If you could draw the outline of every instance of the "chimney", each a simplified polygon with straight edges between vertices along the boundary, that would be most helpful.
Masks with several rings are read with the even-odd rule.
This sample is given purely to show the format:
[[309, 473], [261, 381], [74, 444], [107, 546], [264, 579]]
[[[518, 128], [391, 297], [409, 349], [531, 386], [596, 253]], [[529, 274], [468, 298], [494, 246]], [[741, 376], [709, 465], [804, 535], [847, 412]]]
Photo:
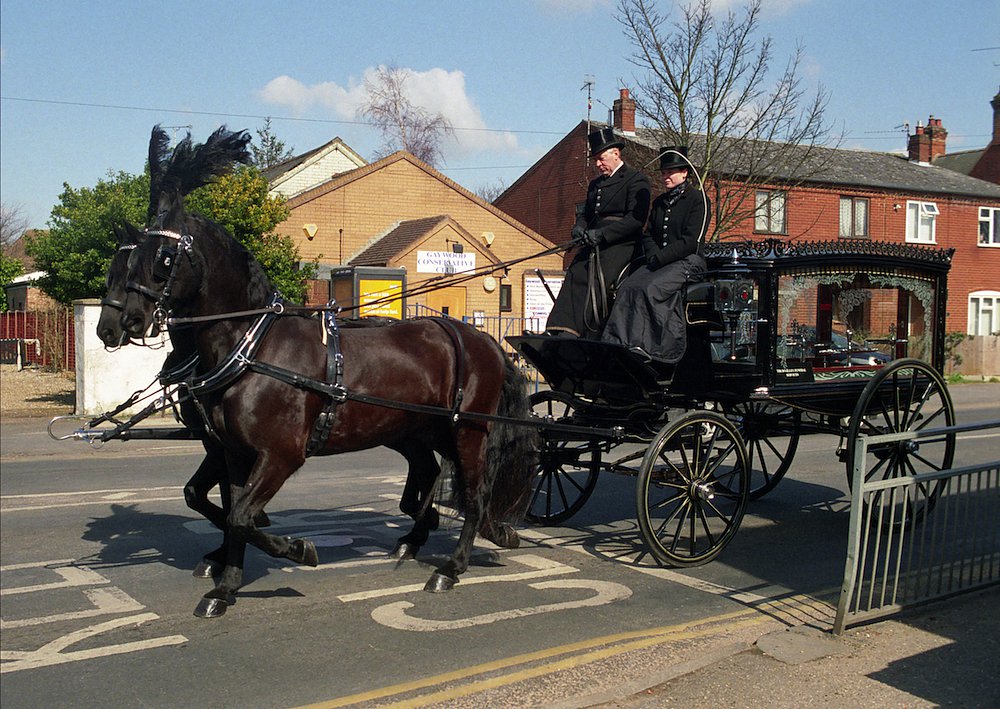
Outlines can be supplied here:
[[635, 135], [635, 116], [636, 104], [634, 100], [629, 97], [629, 90], [626, 88], [620, 88], [620, 97], [613, 102], [613, 127], [628, 135]]
[[946, 153], [946, 146], [947, 130], [943, 128], [941, 119], [936, 119], [931, 115], [928, 120], [926, 128], [918, 122], [914, 135], [909, 136], [908, 143], [908, 160], [924, 163], [930, 163], [936, 158]]

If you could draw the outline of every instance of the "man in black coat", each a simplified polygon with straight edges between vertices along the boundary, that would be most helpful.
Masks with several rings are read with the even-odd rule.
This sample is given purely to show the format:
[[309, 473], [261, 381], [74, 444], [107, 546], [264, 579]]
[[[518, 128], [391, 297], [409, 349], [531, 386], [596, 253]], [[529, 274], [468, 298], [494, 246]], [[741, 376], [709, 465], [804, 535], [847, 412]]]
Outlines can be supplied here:
[[590, 155], [601, 174], [589, 184], [585, 209], [572, 228], [572, 238], [582, 245], [567, 271], [560, 291], [547, 320], [546, 333], [598, 339], [608, 310], [608, 292], [629, 263], [640, 253], [639, 240], [648, 212], [651, 196], [649, 181], [643, 173], [626, 165], [620, 157], [625, 142], [615, 135], [612, 128], [604, 128], [593, 132], [588, 136]]
[[661, 149], [660, 169], [666, 191], [654, 200], [648, 224], [642, 238], [642, 243], [646, 264], [629, 276], [619, 289], [602, 337], [607, 342], [627, 345], [646, 357], [670, 363], [679, 362], [686, 345], [686, 328], [682, 311], [684, 286], [688, 283], [699, 280], [706, 268], [702, 247], [710, 221], [709, 201], [706, 195], [688, 180], [690, 162], [685, 147], [666, 147]]

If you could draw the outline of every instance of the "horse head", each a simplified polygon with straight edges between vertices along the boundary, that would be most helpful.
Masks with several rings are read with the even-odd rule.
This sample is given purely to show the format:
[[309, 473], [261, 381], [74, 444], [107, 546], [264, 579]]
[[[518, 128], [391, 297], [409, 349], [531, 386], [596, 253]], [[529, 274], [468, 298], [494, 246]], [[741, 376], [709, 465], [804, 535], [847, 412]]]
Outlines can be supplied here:
[[118, 247], [111, 259], [106, 278], [106, 293], [101, 302], [101, 310], [97, 326], [97, 334], [107, 347], [112, 348], [127, 344], [130, 339], [122, 327], [121, 317], [125, 307], [128, 260], [131, 253], [139, 244], [143, 235], [137, 228], [126, 222], [113, 227]]
[[198, 257], [194, 234], [208, 233], [211, 242], [211, 232], [219, 226], [184, 212], [184, 197], [193, 190], [232, 170], [235, 164], [250, 162], [249, 135], [246, 131], [232, 132], [221, 126], [202, 144], [194, 145], [189, 134], [170, 151], [166, 133], [158, 126], [154, 126], [149, 143], [150, 199], [145, 237], [128, 258], [125, 307], [121, 317], [121, 324], [130, 336], [139, 337], [157, 320], [162, 320], [167, 311], [191, 302], [199, 293], [199, 286], [207, 274], [204, 259]]

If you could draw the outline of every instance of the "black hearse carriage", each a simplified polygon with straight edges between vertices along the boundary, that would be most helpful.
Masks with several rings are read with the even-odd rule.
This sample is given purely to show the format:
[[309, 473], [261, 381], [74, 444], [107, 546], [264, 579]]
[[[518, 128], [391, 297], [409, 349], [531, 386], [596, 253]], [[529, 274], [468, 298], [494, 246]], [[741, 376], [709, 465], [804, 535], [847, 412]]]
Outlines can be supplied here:
[[[856, 436], [954, 425], [954, 411], [943, 376], [947, 274], [953, 251], [870, 241], [792, 242], [770, 239], [763, 241], [707, 244], [708, 271], [704, 282], [689, 286], [686, 293], [687, 350], [677, 365], [651, 363], [626, 348], [593, 341], [526, 335], [507, 339], [537, 369], [549, 387], [533, 395], [535, 414], [541, 418], [542, 458], [528, 517], [541, 524], [557, 524], [571, 517], [589, 499], [601, 470], [637, 476], [637, 522], [653, 557], [677, 567], [701, 564], [714, 558], [735, 535], [748, 501], [769, 492], [789, 469], [801, 434], [816, 432], [840, 434], [839, 454], [851, 485]], [[874, 448], [865, 461], [866, 479], [893, 477], [949, 467], [954, 453], [954, 435]], [[934, 503], [933, 490], [904, 512], [913, 516]]]

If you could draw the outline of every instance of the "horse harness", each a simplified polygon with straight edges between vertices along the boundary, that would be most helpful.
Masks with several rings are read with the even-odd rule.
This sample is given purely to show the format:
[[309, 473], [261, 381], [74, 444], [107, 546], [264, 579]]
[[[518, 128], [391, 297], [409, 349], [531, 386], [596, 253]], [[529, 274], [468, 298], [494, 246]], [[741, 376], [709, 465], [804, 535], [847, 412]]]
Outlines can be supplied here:
[[[181, 253], [190, 254], [193, 237], [166, 230], [146, 230], [146, 235], [163, 237], [176, 241], [177, 247], [161, 244], [157, 251], [153, 271], [154, 279], [164, 284], [160, 292], [129, 280], [126, 287], [152, 300], [156, 305], [153, 316], [154, 326], [223, 319], [256, 314], [256, 319], [230, 354], [210, 371], [196, 377], [192, 367], [187, 369], [188, 376], [182, 380], [175, 376], [172, 383], [178, 383], [190, 393], [205, 423], [207, 432], [215, 438], [219, 438], [199, 397], [227, 388], [248, 370], [274, 378], [298, 388], [313, 391], [326, 397], [326, 404], [316, 420], [306, 445], [305, 455], [311, 456], [320, 450], [332, 427], [337, 406], [348, 400], [417, 413], [449, 416], [454, 426], [464, 417], [485, 420], [496, 420], [497, 416], [459, 411], [464, 397], [465, 345], [454, 323], [447, 318], [425, 318], [439, 325], [448, 335], [456, 352], [456, 370], [450, 408], [397, 401], [350, 391], [344, 385], [344, 359], [340, 344], [340, 327], [335, 319], [339, 310], [334, 300], [320, 308], [303, 308], [287, 304], [276, 293], [266, 307], [234, 313], [186, 318], [168, 318], [163, 305], [171, 293], [176, 277]], [[322, 312], [322, 337], [327, 349], [325, 380], [321, 381], [254, 358], [275, 320], [283, 314], [299, 314], [295, 311]]]

